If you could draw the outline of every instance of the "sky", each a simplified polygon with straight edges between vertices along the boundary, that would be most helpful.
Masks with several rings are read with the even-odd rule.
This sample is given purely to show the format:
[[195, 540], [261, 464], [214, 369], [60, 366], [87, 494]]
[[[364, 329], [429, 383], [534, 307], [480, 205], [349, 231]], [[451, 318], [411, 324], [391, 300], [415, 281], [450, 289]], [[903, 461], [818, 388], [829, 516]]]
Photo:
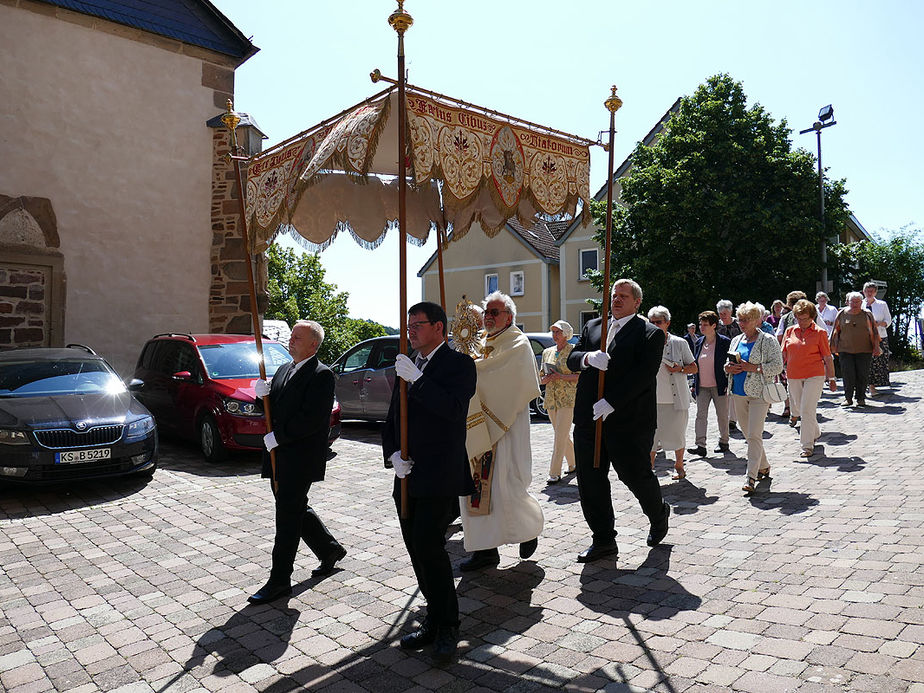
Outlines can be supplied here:
[[[795, 146], [817, 151], [815, 133], [797, 134], [813, 124], [821, 107], [832, 103], [837, 124], [822, 132], [822, 161], [829, 177], [846, 179], [848, 205], [866, 230], [876, 235], [923, 224], [920, 165], [924, 157], [920, 126], [924, 103], [924, 42], [920, 41], [924, 4], [915, 0], [831, 0], [770, 2], [662, 0], [654, 4], [640, 0], [466, 0], [406, 0], [405, 9], [415, 20], [404, 39], [409, 83], [593, 140], [610, 125], [604, 102], [614, 84], [625, 104], [616, 115], [615, 161], [618, 167], [679, 96], [689, 95], [712, 74], [727, 73], [742, 84], [750, 104], [760, 103], [776, 121], [787, 120]], [[261, 50], [236, 71], [235, 109], [249, 113], [268, 136], [267, 148], [367, 98], [383, 86], [370, 83], [369, 72], [378, 67], [385, 76], [396, 77], [397, 38], [386, 19], [398, 4], [392, 0], [355, 0], [331, 3], [312, 0], [213, 0], [214, 4]], [[396, 232], [374, 251], [364, 250], [345, 234], [320, 255], [328, 280], [349, 293], [350, 315], [398, 326], [398, 251]], [[418, 270], [436, 249], [432, 237], [423, 248], [408, 247], [408, 305], [421, 297]], [[590, 190], [595, 193], [607, 180], [607, 155], [601, 147], [591, 148]]]

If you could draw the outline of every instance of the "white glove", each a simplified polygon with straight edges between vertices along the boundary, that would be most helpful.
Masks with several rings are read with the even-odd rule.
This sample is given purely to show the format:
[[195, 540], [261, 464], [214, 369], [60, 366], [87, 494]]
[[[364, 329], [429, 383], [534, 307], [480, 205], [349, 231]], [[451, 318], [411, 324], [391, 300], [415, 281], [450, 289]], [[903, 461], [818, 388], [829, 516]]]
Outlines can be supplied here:
[[607, 368], [611, 357], [606, 352], [598, 350], [596, 351], [590, 352], [586, 355], [587, 363], [590, 366], [597, 368], [598, 370], [605, 371]]
[[604, 421], [609, 414], [613, 413], [614, 409], [612, 405], [605, 399], [601, 399], [593, 405], [593, 419], [598, 421], [601, 417]]
[[394, 469], [397, 476], [402, 479], [410, 474], [414, 463], [413, 460], [402, 460], [400, 451], [396, 451], [391, 455], [389, 459]]
[[270, 395], [271, 385], [267, 380], [262, 379], [258, 379], [254, 381], [254, 388], [256, 396], [262, 398]]
[[267, 451], [271, 451], [275, 448], [278, 447], [278, 443], [276, 439], [275, 432], [270, 432], [264, 435], [263, 441]]
[[406, 354], [398, 354], [395, 365], [396, 375], [409, 383], [414, 383], [423, 373]]

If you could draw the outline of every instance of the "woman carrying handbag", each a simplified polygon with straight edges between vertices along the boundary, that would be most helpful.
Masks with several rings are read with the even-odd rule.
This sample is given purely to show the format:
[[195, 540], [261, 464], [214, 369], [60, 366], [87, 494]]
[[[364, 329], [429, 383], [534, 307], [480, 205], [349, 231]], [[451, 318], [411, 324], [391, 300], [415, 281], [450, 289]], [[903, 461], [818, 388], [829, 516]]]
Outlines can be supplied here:
[[765, 397], [765, 389], [783, 370], [782, 352], [776, 337], [760, 330], [763, 317], [761, 308], [754, 303], [746, 302], [737, 307], [737, 319], [743, 333], [734, 338], [729, 348], [729, 360], [724, 369], [731, 377], [731, 391], [739, 421], [747, 441], [747, 479], [742, 488], [748, 494], [754, 493], [759, 479], [769, 478], [770, 466], [765, 453], [762, 439], [764, 424], [770, 404]]

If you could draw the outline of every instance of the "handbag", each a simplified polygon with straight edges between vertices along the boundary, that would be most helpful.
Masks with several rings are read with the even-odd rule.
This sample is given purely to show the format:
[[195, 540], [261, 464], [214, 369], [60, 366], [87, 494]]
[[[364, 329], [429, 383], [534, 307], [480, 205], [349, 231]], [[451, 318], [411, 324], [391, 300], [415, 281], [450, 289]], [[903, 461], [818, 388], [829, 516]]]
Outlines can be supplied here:
[[764, 378], [762, 393], [762, 400], [770, 404], [782, 402], [788, 397], [786, 385], [781, 381], [780, 374], [770, 379]]

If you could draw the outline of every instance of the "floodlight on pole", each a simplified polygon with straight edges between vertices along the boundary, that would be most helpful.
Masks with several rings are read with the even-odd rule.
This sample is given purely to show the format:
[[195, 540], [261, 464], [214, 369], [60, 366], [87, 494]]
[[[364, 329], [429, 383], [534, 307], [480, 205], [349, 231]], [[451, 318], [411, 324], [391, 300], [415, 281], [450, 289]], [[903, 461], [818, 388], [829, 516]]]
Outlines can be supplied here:
[[817, 138], [817, 152], [819, 183], [820, 217], [822, 227], [821, 256], [820, 290], [828, 292], [827, 259], [824, 207], [824, 191], [821, 149], [821, 130], [828, 127], [835, 125], [833, 105], [829, 104], [819, 109], [818, 119], [811, 127], [801, 131], [799, 134], [804, 134], [815, 131]]

